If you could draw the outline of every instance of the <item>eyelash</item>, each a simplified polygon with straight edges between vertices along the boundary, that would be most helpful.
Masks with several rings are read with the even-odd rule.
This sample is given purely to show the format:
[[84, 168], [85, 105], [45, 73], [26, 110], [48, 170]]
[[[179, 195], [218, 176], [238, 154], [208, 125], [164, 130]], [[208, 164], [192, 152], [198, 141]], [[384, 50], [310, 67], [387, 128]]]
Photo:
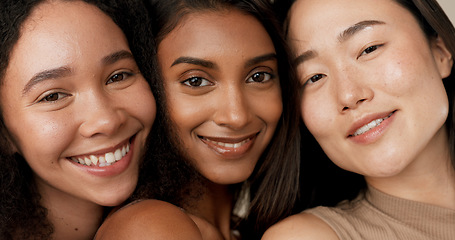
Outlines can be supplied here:
[[[129, 77], [135, 75], [131, 72], [118, 72], [120, 73], [116, 73], [109, 77], [108, 82], [107, 80], [106, 85], [112, 83], [124, 80]], [[121, 79], [117, 80], [113, 80], [113, 78], [118, 78], [121, 77]]]
[[305, 81], [304, 85], [309, 84], [315, 83], [316, 82], [323, 78], [326, 75], [322, 74], [315, 74], [306, 81]]
[[383, 46], [385, 44], [376, 44], [378, 45], [373, 45], [366, 48], [359, 54], [359, 57], [361, 57], [361, 56], [370, 54], [377, 50], [379, 48]]
[[[383, 46], [385, 44], [376, 44], [378, 45], [373, 45], [366, 48], [360, 53], [359, 57], [370, 54], [377, 50], [379, 48]], [[309, 84], [315, 83], [316, 82], [323, 78], [326, 75], [322, 74], [315, 74], [306, 81], [305, 81], [304, 85]], [[314, 79], [317, 78], [316, 80]]]
[[[52, 92], [39, 99], [38, 102], [42, 103], [45, 102], [53, 103], [72, 95], [66, 93], [60, 92]], [[120, 73], [116, 73], [109, 77], [107, 83], [106, 81], [106, 85], [112, 83], [119, 82], [117, 81], [122, 81], [129, 77], [134, 75], [133, 73], [129, 72], [118, 72]], [[57, 97], [57, 99], [50, 99], [54, 97]]]
[[[52, 103], [61, 100], [63, 98], [70, 96], [72, 95], [60, 92], [53, 92], [46, 95], [37, 101], [40, 102], [48, 102]], [[57, 96], [57, 99], [53, 99], [49, 100], [48, 98], [53, 97], [53, 96]], [[61, 98], [61, 95], [65, 95], [63, 96]]]
[[[257, 73], [253, 73], [247, 80], [247, 82], [253, 83], [251, 82], [258, 83], [265, 83], [275, 78], [276, 77], [272, 74], [267, 72], [255, 72]], [[252, 79], [258, 76], [259, 75], [265, 77], [261, 79], [259, 80], [261, 81], [256, 81]], [[267, 79], [264, 79], [265, 78]]]
[[[192, 77], [180, 82], [183, 84], [190, 87], [197, 87], [212, 86], [213, 84], [208, 80], [201, 77]], [[274, 75], [266, 72], [256, 72], [249, 77], [246, 82], [251, 83], [264, 83], [269, 81], [274, 78]], [[263, 76], [263, 78], [258, 81], [252, 79], [259, 76]], [[191, 83], [197, 83], [197, 85], [193, 84]]]
[[[191, 77], [181, 82], [183, 84], [189, 87], [195, 88], [198, 87], [212, 86], [214, 84], [208, 80], [201, 77]], [[199, 85], [194, 85], [191, 83], [196, 83]], [[202, 84], [203, 82], [204, 84], [204, 85]]]

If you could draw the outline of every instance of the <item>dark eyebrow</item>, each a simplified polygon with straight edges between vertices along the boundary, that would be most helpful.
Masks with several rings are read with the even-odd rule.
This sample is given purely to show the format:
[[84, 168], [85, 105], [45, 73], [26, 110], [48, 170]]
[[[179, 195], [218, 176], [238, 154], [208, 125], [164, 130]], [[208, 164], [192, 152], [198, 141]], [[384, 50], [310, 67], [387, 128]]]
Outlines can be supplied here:
[[[366, 28], [370, 26], [382, 24], [385, 24], [385, 22], [374, 20], [365, 20], [367, 21], [362, 21], [357, 23], [343, 31], [338, 37], [338, 41], [341, 43], [346, 41], [357, 33]], [[296, 57], [293, 61], [294, 66], [296, 67], [303, 62], [308, 60], [317, 56], [317, 52], [310, 50]]]
[[[26, 95], [29, 90], [34, 86], [39, 83], [46, 80], [53, 79], [61, 78], [70, 75], [72, 71], [70, 67], [63, 66], [55, 69], [45, 70], [34, 75], [28, 82], [25, 86], [23, 90], [23, 95]], [[109, 55], [104, 57], [101, 61], [103, 65], [109, 65], [114, 63], [122, 59], [134, 59], [133, 55], [129, 52], [125, 50], [120, 50], [122, 51], [115, 52]]]
[[385, 24], [385, 22], [374, 20], [365, 20], [367, 21], [362, 21], [357, 23], [352, 26], [351, 26], [345, 30], [338, 36], [338, 40], [340, 43], [344, 42], [350, 38], [354, 35], [362, 30], [363, 30], [368, 27], [375, 25]]
[[29, 90], [34, 86], [39, 83], [45, 80], [54, 79], [60, 78], [63, 77], [70, 75], [72, 71], [69, 67], [61, 67], [53, 69], [43, 71], [36, 74], [29, 80], [22, 91], [23, 95], [26, 95]]
[[189, 57], [180, 57], [174, 61], [171, 66], [171, 67], [176, 65], [178, 64], [185, 63], [194, 65], [198, 65], [207, 68], [216, 68], [216, 65], [212, 62], [205, 60], [197, 58]]
[[247, 61], [245, 65], [246, 68], [250, 67], [259, 63], [260, 63], [271, 60], [276, 60], [277, 58], [276, 54], [274, 53], [268, 53], [270, 54], [266, 54], [259, 56], [255, 57]]
[[310, 50], [309, 50], [298, 56], [293, 60], [293, 65], [296, 67], [303, 62], [308, 60], [317, 56], [317, 52]]
[[105, 65], [109, 65], [114, 63], [120, 60], [125, 59], [134, 59], [133, 55], [129, 51], [123, 50], [116, 52], [104, 57], [101, 62]]

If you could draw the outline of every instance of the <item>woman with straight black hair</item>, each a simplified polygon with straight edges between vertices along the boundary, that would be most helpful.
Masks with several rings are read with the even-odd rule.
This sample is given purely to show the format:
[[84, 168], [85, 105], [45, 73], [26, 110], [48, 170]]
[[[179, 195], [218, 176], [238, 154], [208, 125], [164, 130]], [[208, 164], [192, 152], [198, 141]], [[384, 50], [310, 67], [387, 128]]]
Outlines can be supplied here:
[[[432, 0], [348, 0], [342, 1], [320, 0], [297, 0], [292, 6], [287, 19], [287, 38], [294, 52], [296, 71], [302, 87], [301, 105], [303, 122], [330, 160], [342, 169], [345, 175], [362, 176], [353, 186], [342, 179], [334, 179], [340, 191], [349, 189], [350, 194], [358, 192], [356, 198], [341, 202], [335, 206], [310, 208], [283, 221], [268, 230], [262, 239], [455, 239], [455, 233], [455, 136], [454, 123], [455, 83], [453, 59], [455, 52], [455, 29], [436, 1]], [[316, 205], [320, 199], [318, 195], [326, 190], [316, 188], [312, 189], [313, 197], [306, 202]], [[306, 169], [329, 180], [327, 168]], [[304, 160], [317, 162], [325, 158], [304, 158]], [[344, 200], [341, 192], [333, 200]]]

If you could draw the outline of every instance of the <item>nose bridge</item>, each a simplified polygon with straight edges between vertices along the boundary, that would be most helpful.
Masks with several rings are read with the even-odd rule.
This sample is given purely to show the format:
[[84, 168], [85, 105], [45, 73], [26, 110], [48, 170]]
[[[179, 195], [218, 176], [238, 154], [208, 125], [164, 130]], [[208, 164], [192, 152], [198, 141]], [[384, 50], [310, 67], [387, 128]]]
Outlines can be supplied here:
[[366, 76], [358, 69], [355, 66], [341, 62], [339, 62], [334, 69], [331, 74], [334, 82], [335, 82], [333, 91], [338, 101], [339, 106], [339, 110], [343, 112], [349, 109], [354, 109], [358, 107], [362, 102], [366, 101], [371, 100], [373, 96], [373, 91], [368, 84], [368, 80]]
[[218, 97], [218, 104], [214, 120], [218, 125], [227, 126], [231, 128], [237, 129], [241, 128], [247, 124], [249, 120], [249, 110], [247, 98], [243, 86], [236, 84], [229, 84], [224, 86], [221, 92]]
[[116, 102], [112, 100], [110, 95], [102, 90], [98, 91], [91, 89], [79, 97], [84, 101], [80, 101], [80, 105], [81, 109], [80, 114], [82, 117], [82, 122], [79, 130], [81, 135], [88, 138], [97, 135], [107, 135], [107, 136], [115, 134], [118, 129], [122, 126], [125, 119], [121, 111], [121, 107], [117, 106]]

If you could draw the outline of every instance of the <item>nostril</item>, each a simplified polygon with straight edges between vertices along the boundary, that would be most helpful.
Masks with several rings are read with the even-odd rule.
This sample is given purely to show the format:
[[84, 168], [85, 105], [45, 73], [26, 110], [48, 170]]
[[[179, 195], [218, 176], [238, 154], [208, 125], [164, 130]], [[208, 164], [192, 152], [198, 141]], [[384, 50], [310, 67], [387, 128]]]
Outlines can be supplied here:
[[356, 104], [358, 104], [366, 100], [367, 99], [362, 99], [358, 100]]

